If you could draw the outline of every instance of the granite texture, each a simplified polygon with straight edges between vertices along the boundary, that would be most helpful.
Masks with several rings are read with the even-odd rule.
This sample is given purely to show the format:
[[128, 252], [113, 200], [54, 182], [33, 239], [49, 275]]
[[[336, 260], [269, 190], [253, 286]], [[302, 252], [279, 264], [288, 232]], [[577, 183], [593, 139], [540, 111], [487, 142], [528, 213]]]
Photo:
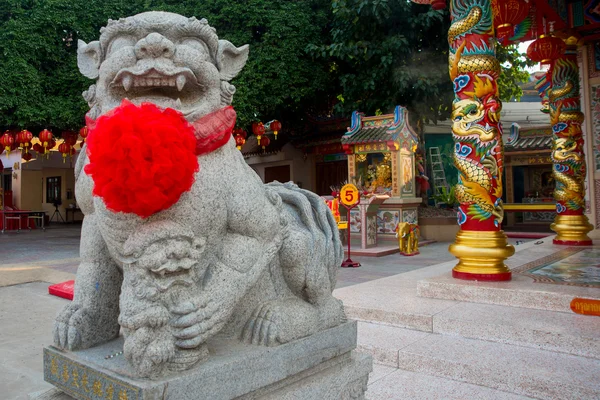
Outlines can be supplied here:
[[428, 332], [433, 330], [433, 315], [455, 305], [459, 302], [452, 301], [417, 297], [417, 285], [420, 279], [443, 272], [447, 265], [451, 269], [453, 264], [445, 263], [404, 273], [335, 290], [334, 295], [339, 299], [343, 301], [346, 312], [349, 318], [370, 322], [381, 323]]
[[[597, 288], [552, 284], [536, 283], [529, 277], [517, 273], [513, 274], [511, 281], [501, 282], [464, 281], [452, 278], [450, 268], [436, 276], [432, 275], [425, 276], [417, 283], [417, 295], [423, 298], [481, 303], [571, 313], [570, 303], [574, 297], [580, 297], [594, 299], [600, 299], [600, 294]], [[565, 249], [565, 246], [552, 245], [552, 237], [525, 243], [516, 247], [516, 254], [506, 260], [507, 267], [514, 269], [529, 263], [541, 262], [549, 256]]]
[[501, 283], [462, 281], [452, 278], [449, 272], [438, 277], [426, 279], [419, 281], [417, 291], [418, 295], [424, 298], [470, 302], [501, 305], [571, 313], [570, 304], [574, 297], [580, 297], [594, 299], [600, 299], [600, 294], [597, 288], [592, 288], [550, 284], [536, 283], [530, 278], [522, 275], [514, 274], [511, 281]]
[[[343, 323], [346, 319], [341, 302], [331, 295], [343, 252], [334, 218], [321, 198], [292, 184], [271, 183], [266, 186], [244, 160], [232, 137], [224, 146], [198, 157], [200, 169], [190, 190], [181, 195], [176, 204], [147, 218], [109, 210], [101, 197], [92, 195], [94, 182], [84, 169], [89, 160], [85, 152], [79, 157], [75, 169], [77, 200], [85, 216], [81, 236], [81, 262], [78, 268], [73, 301], [56, 318], [54, 340], [57, 347], [72, 350], [90, 348], [114, 339], [122, 328], [125, 340], [123, 351], [138, 376], [158, 379], [162, 376], [188, 369], [210, 357], [205, 342], [219, 333], [252, 344], [275, 346], [302, 338]], [[180, 111], [195, 128], [197, 137], [212, 133], [212, 128], [194, 124], [199, 118], [230, 104], [235, 88], [229, 83], [243, 67], [248, 57], [248, 46], [237, 47], [219, 38], [207, 21], [164, 12], [148, 12], [115, 21], [109, 20], [98, 41], [78, 43], [78, 64], [81, 74], [96, 81], [84, 95], [91, 108], [87, 116], [94, 119], [114, 109], [126, 97], [135, 104], [150, 102]]]
[[357, 347], [357, 351], [370, 354], [377, 363], [393, 367], [398, 368], [398, 353], [401, 349], [430, 335], [430, 333], [384, 325], [365, 322], [358, 322], [358, 333], [359, 339]]
[[[372, 362], [370, 357], [351, 353], [356, 341], [356, 322], [349, 322], [276, 347], [268, 347], [244, 344], [232, 339], [216, 337], [206, 342], [211, 356], [205, 363], [171, 376], [153, 380], [136, 378], [136, 370], [128, 364], [121, 353], [124, 341], [120, 338], [91, 349], [69, 352], [50, 347], [44, 349], [44, 371], [45, 379], [77, 399], [101, 399], [109, 393], [126, 395], [130, 399], [153, 399], [162, 398], [179, 399], [196, 398], [205, 394], [212, 399], [228, 399], [240, 397], [255, 398], [277, 393], [326, 393], [334, 393], [338, 396], [346, 390], [354, 390], [357, 381], [366, 383]], [[305, 399], [316, 398], [304, 394]], [[324, 398], [340, 398], [332, 395]], [[323, 387], [314, 382], [323, 382]]]
[[433, 332], [438, 333], [499, 342], [600, 359], [600, 334], [598, 318], [588, 316], [541, 310], [493, 305], [469, 303], [463, 303], [459, 306], [450, 308], [434, 316], [433, 323]]
[[394, 399], [413, 400], [436, 400], [440, 399], [449, 400], [482, 399], [507, 400], [520, 400], [533, 399], [530, 397], [514, 394], [476, 385], [429, 375], [415, 373], [410, 371], [397, 370], [394, 372], [390, 373], [368, 386], [366, 398], [370, 400], [390, 400]]
[[399, 364], [402, 369], [479, 385], [507, 392], [543, 399], [596, 399], [600, 397], [600, 360], [498, 343], [434, 334], [401, 350], [399, 354]]
[[373, 363], [373, 370], [370, 374], [368, 383], [370, 387], [376, 382], [386, 376], [398, 370], [398, 368], [391, 367], [376, 363]]

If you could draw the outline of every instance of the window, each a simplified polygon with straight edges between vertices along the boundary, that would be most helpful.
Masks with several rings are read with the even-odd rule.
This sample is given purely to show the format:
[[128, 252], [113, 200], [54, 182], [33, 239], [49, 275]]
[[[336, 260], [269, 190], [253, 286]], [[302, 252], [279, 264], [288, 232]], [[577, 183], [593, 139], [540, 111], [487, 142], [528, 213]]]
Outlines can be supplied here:
[[61, 204], [61, 177], [47, 177], [46, 180], [46, 203], [56, 203]]

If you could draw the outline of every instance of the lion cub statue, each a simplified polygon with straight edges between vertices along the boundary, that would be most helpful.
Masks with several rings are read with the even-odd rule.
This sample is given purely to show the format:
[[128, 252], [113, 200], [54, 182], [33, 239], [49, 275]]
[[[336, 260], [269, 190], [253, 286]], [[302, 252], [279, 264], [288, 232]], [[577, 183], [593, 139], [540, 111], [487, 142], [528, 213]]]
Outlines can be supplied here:
[[[54, 326], [54, 342], [59, 347], [72, 350], [89, 348], [116, 338], [122, 328], [124, 339], [124, 354], [140, 377], [152, 378], [187, 369], [208, 357], [206, 341], [216, 335], [238, 339], [248, 344], [276, 346], [337, 325], [345, 321], [342, 304], [331, 295], [343, 253], [333, 215], [318, 196], [291, 183], [273, 183], [265, 185], [244, 160], [231, 137], [236, 115], [230, 104], [236, 88], [229, 83], [245, 65], [249, 51], [248, 46], [236, 47], [226, 40], [219, 40], [215, 30], [205, 21], [165, 12], [147, 12], [107, 23], [98, 41], [78, 43], [78, 66], [81, 73], [96, 82], [83, 94], [90, 107], [87, 117], [90, 134], [86, 149], [80, 154], [76, 167], [76, 197], [85, 216], [81, 236], [81, 263], [77, 272], [74, 300], [59, 313]], [[108, 118], [125, 100], [131, 107], [152, 103], [162, 110], [173, 110], [194, 128], [197, 166], [188, 190], [183, 191], [172, 205], [144, 216], [111, 206], [109, 189], [99, 194], [101, 166], [95, 164], [99, 156], [93, 145], [102, 133], [94, 131], [94, 124]], [[130, 189], [131, 193], [155, 185], [139, 178]], [[159, 201], [152, 196], [138, 196], [138, 200], [152, 205]], [[116, 172], [103, 187], [119, 184], [120, 175]], [[117, 164], [114, 171], [128, 172]]]

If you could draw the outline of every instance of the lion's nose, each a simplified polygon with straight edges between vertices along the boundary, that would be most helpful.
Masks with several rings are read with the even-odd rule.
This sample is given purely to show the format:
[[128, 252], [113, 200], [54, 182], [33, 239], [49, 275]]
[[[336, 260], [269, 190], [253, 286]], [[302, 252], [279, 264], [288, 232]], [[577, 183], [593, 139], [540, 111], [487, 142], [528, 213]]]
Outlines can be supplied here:
[[174, 54], [175, 45], [171, 41], [160, 34], [155, 32], [153, 32], [139, 41], [135, 46], [135, 52], [138, 59], [149, 58], [158, 58], [160, 57], [171, 58]]

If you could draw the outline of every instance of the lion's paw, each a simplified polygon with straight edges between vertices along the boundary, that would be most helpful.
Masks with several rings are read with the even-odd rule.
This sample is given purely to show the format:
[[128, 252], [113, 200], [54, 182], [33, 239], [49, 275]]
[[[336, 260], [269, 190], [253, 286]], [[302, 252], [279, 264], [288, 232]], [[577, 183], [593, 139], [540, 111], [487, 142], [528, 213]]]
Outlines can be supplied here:
[[60, 312], [56, 318], [54, 328], [54, 342], [56, 346], [64, 349], [73, 350], [84, 349], [110, 340], [118, 336], [119, 330], [119, 326], [115, 319], [111, 324], [106, 315], [98, 315], [83, 307], [77, 303], [71, 303]]
[[314, 333], [319, 321], [319, 317], [317, 309], [308, 303], [298, 299], [284, 299], [265, 303], [257, 307], [245, 326], [241, 338], [246, 343], [258, 345], [273, 346], [288, 342]]

